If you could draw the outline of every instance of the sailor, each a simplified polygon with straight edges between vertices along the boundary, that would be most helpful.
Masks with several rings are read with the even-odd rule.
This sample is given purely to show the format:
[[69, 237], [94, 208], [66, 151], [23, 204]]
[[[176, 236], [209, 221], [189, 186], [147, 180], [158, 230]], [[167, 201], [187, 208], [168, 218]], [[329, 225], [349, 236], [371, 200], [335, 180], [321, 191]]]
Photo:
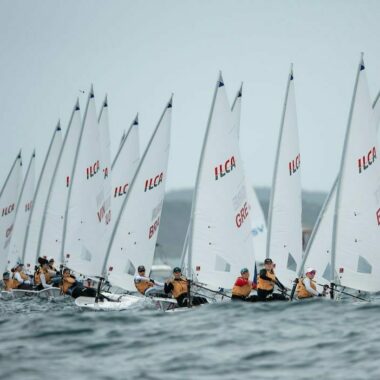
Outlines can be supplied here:
[[18, 281], [11, 277], [9, 272], [4, 272], [3, 275], [3, 280], [5, 291], [10, 291], [13, 289], [17, 289], [19, 285]]
[[49, 264], [47, 260], [43, 258], [39, 258], [38, 261], [40, 265], [40, 266], [36, 271], [34, 275], [34, 284], [37, 286], [37, 290], [40, 290], [53, 287], [52, 283], [51, 278], [52, 277], [49, 270]]
[[253, 295], [254, 296], [249, 296], [253, 288], [253, 283], [250, 279], [249, 281], [250, 274], [249, 270], [246, 268], [244, 268], [240, 270], [241, 276], [237, 278], [234, 285], [232, 289], [232, 295], [231, 299], [235, 301], [236, 300], [249, 302], [253, 302], [257, 301], [257, 296]]
[[48, 263], [49, 267], [48, 269], [51, 279], [52, 284], [58, 286], [61, 282], [62, 277], [60, 273], [56, 268], [55, 266], [55, 262], [53, 258], [51, 258]]
[[279, 281], [275, 274], [273, 261], [268, 257], [264, 262], [264, 268], [260, 270], [258, 277], [257, 292], [258, 300], [261, 301], [284, 300], [288, 300], [288, 297], [282, 294], [274, 293], [274, 287], [276, 284], [278, 288], [284, 292], [288, 289]]
[[145, 271], [146, 273], [145, 267], [141, 264], [138, 268], [138, 274], [135, 275], [134, 279], [134, 283], [136, 288], [140, 293], [144, 295], [147, 289], [152, 288], [157, 288], [157, 290], [161, 290], [163, 285], [164, 284], [157, 283], [152, 279], [148, 277], [145, 276]]
[[[167, 279], [164, 285], [164, 290], [166, 294], [172, 293], [172, 295], [177, 301], [179, 307], [188, 307], [188, 281], [186, 277], [182, 275], [181, 269], [178, 267], [173, 268], [173, 277]], [[206, 299], [202, 297], [192, 296], [191, 301], [192, 305], [197, 306], [204, 303], [208, 303]]]
[[70, 273], [70, 270], [66, 267], [63, 272], [62, 279], [60, 287], [62, 293], [72, 296], [73, 298], [77, 298], [81, 296], [92, 297], [96, 297], [97, 291], [93, 288], [88, 288], [84, 286], [81, 282], [77, 281], [76, 277]]
[[317, 296], [318, 297], [322, 296], [324, 294], [319, 293], [316, 288], [316, 282], [314, 278], [316, 274], [316, 270], [313, 268], [308, 268], [305, 274], [305, 277], [300, 278], [298, 281], [296, 289], [297, 295], [299, 299], [309, 298]]
[[22, 263], [18, 263], [13, 269], [13, 279], [14, 279], [19, 283], [18, 288], [21, 289], [30, 290], [33, 288], [31, 279], [30, 278], [24, 271], [23, 269], [24, 265]]

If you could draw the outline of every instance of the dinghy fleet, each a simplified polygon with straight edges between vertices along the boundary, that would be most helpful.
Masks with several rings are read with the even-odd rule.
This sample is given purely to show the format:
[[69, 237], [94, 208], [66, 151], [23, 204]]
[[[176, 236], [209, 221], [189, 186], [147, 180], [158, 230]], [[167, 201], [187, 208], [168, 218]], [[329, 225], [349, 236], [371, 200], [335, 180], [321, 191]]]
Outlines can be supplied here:
[[[139, 123], [137, 115], [123, 134], [115, 156], [112, 161], [107, 96], [97, 114], [94, 90], [90, 89], [83, 114], [77, 99], [64, 135], [60, 123], [56, 125], [38, 177], [35, 168], [36, 152], [30, 157], [22, 178], [23, 164], [20, 152], [15, 159], [0, 193], [0, 265], [3, 275], [2, 299], [34, 295], [52, 297], [62, 293], [76, 296], [75, 302], [79, 307], [97, 310], [122, 310], [144, 302], [166, 311], [178, 311], [180, 306], [213, 302], [228, 302], [231, 298], [252, 301], [289, 300], [308, 298], [328, 292], [331, 299], [340, 299], [342, 294], [366, 300], [380, 289], [380, 168], [377, 158], [378, 128], [380, 116], [380, 102], [371, 103], [363, 55], [358, 66], [339, 173], [321, 211], [305, 251], [302, 246], [302, 224], [301, 159], [296, 110], [295, 77], [292, 65], [289, 72], [280, 127], [267, 223], [250, 178], [246, 174], [247, 162], [243, 162], [239, 146], [240, 117], [243, 95], [242, 86], [230, 107], [221, 72], [217, 80], [199, 162], [188, 229], [181, 256], [180, 268], [174, 268], [174, 276], [162, 284], [154, 278], [153, 262], [164, 199], [170, 148], [171, 115], [173, 108], [173, 96], [168, 100], [143, 154], [139, 152]], [[255, 288], [264, 284], [270, 290], [266, 299], [255, 297]], [[316, 290], [309, 294], [304, 286], [303, 279]], [[271, 297], [278, 287], [284, 297]], [[137, 279], [147, 284], [137, 286]], [[57, 267], [47, 266], [54, 262]]]

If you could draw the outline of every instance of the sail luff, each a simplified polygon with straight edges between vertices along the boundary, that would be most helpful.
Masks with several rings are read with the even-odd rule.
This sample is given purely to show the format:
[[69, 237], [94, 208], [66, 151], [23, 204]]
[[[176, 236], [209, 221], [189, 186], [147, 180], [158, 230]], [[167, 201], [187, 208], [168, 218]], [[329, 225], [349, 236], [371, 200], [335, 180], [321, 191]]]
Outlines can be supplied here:
[[66, 204], [65, 211], [63, 230], [62, 236], [61, 255], [62, 265], [65, 261], [65, 257], [64, 253], [66, 241], [67, 229], [68, 214], [72, 191], [75, 174], [80, 148], [81, 143], [83, 134], [84, 127], [89, 106], [91, 100], [94, 96], [93, 87], [91, 84], [91, 88], [88, 96], [84, 115], [82, 121], [81, 128], [77, 145], [75, 154], [74, 163], [72, 169], [70, 179], [71, 177], [71, 184], [69, 188]]
[[287, 84], [283, 109], [281, 120], [279, 135], [275, 159], [275, 165], [273, 177], [272, 181], [271, 196], [269, 205], [268, 218], [267, 238], [266, 251], [266, 257], [269, 258], [270, 256], [270, 244], [272, 232], [272, 221], [273, 207], [274, 197], [276, 189], [276, 182], [278, 170], [280, 149], [281, 149], [283, 133], [286, 112], [288, 100], [290, 85], [293, 78], [293, 63], [290, 67], [290, 72], [288, 76]]
[[[71, 114], [68, 125], [60, 151], [55, 167], [55, 169], [53, 172], [53, 176], [49, 186], [48, 195], [45, 203], [44, 210], [44, 215], [46, 215], [50, 201], [51, 197], [52, 190], [55, 184], [57, 174], [57, 170], [60, 164], [61, 160], [65, 147], [68, 136], [69, 135], [72, 123], [75, 112], [80, 109], [79, 104], [79, 98], [77, 98], [76, 102]], [[43, 234], [45, 229], [46, 217], [42, 221], [38, 242], [36, 256], [36, 261], [37, 261], [41, 248]], [[63, 263], [63, 259], [61, 256], [61, 263]]]
[[334, 216], [332, 238], [331, 268], [331, 283], [335, 283], [338, 279], [336, 275], [335, 261], [336, 261], [337, 230], [339, 221], [338, 214], [339, 207], [340, 203], [341, 191], [341, 173], [343, 172], [345, 165], [345, 158], [350, 135], [351, 125], [356, 96], [360, 74], [362, 67], [364, 67], [363, 57], [363, 53], [361, 53], [360, 61], [358, 65], [354, 88], [351, 103], [349, 114], [348, 122], [346, 131], [345, 136], [339, 172], [340, 173], [338, 182], [337, 183], [337, 191], [335, 207]]
[[207, 124], [206, 130], [203, 142], [201, 154], [199, 162], [193, 197], [191, 212], [189, 225], [190, 225], [188, 245], [188, 258], [187, 267], [188, 277], [190, 278], [192, 274], [192, 256], [193, 236], [194, 214], [197, 204], [198, 190], [199, 182], [201, 177], [201, 173], [203, 165], [203, 159], [205, 152], [206, 147], [214, 108], [217, 95], [218, 89], [221, 85], [224, 85], [221, 71], [220, 70], [218, 79], [216, 83], [213, 97], [210, 111]]
[[25, 261], [26, 251], [28, 243], [28, 240], [30, 236], [30, 228], [32, 220], [33, 215], [35, 210], [35, 202], [39, 193], [41, 184], [47, 164], [48, 159], [50, 155], [54, 141], [56, 137], [56, 134], [61, 131], [60, 123], [59, 119], [50, 142], [47, 153], [46, 153], [43, 165], [38, 179], [33, 199], [31, 211], [28, 220], [25, 238], [23, 249], [23, 256], [22, 260]]
[[[128, 191], [125, 197], [121, 206], [111, 233], [108, 244], [102, 267], [101, 276], [105, 278], [107, 274], [107, 265], [115, 237], [117, 231], [125, 208], [129, 200], [131, 194], [136, 182], [136, 178], [137, 178], [146, 157], [158, 131], [162, 121], [168, 108], [172, 107], [173, 98], [173, 94], [172, 94], [163, 111], [155, 128], [153, 133], [141, 158], [136, 170]], [[137, 115], [134, 123], [131, 125], [130, 130], [135, 124], [137, 120]], [[128, 140], [126, 137], [124, 141]]]

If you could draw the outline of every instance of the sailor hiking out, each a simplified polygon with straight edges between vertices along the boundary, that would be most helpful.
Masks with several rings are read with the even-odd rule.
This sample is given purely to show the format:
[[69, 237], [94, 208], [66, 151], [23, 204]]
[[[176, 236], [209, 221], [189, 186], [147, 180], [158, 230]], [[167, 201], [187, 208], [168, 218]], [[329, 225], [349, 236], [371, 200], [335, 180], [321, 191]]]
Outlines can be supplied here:
[[[182, 275], [181, 269], [178, 267], [173, 268], [173, 277], [167, 279], [164, 285], [164, 290], [166, 294], [172, 293], [172, 295], [177, 301], [179, 307], [187, 307], [189, 304], [189, 294], [188, 281], [186, 277]], [[197, 306], [203, 304], [208, 302], [204, 297], [192, 296], [191, 301], [192, 305]]]
[[250, 274], [249, 270], [246, 268], [241, 269], [241, 276], [237, 278], [234, 285], [232, 289], [232, 295], [231, 299], [234, 301], [257, 302], [257, 296], [255, 295], [249, 296], [254, 286], [253, 281], [249, 280]]
[[268, 257], [264, 262], [264, 268], [260, 270], [258, 277], [257, 291], [258, 301], [273, 301], [278, 300], [282, 301], [289, 300], [289, 298], [283, 294], [274, 293], [275, 284], [282, 292], [286, 292], [286, 288], [278, 279], [275, 274], [273, 261]]
[[320, 297], [326, 295], [318, 292], [316, 286], [316, 282], [314, 278], [316, 274], [316, 270], [312, 268], [308, 268], [305, 274], [305, 277], [303, 277], [299, 279], [297, 284], [296, 291], [298, 299], [302, 299], [316, 297]]
[[13, 269], [13, 279], [17, 281], [18, 283], [17, 289], [22, 289], [29, 290], [33, 288], [33, 286], [32, 282], [30, 278], [24, 271], [24, 266], [22, 263], [18, 263]]
[[93, 288], [88, 288], [84, 286], [81, 282], [77, 281], [76, 277], [70, 273], [70, 270], [66, 267], [63, 272], [62, 280], [60, 285], [61, 293], [69, 295], [73, 297], [73, 298], [77, 298], [81, 296], [90, 297], [96, 297], [97, 291]]
[[12, 279], [9, 272], [4, 272], [3, 275], [3, 286], [5, 291], [10, 291], [13, 289], [17, 289], [19, 285], [19, 282], [13, 278]]
[[144, 276], [146, 271], [144, 266], [140, 265], [138, 268], [138, 272], [139, 273], [134, 276], [134, 282], [135, 286], [139, 293], [141, 293], [143, 296], [147, 290], [151, 288], [153, 289], [157, 289], [158, 292], [162, 291], [163, 284], [156, 282], [152, 279], [148, 277]]

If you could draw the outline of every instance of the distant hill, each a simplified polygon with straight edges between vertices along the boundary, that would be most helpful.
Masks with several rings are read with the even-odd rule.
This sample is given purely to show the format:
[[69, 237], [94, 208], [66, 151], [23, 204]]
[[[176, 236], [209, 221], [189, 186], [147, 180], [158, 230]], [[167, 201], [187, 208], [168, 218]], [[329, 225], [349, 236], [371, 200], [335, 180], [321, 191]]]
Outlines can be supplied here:
[[[180, 258], [190, 216], [193, 192], [192, 188], [183, 190], [170, 192], [166, 195], [160, 225], [156, 249], [155, 258], [155, 263], [167, 263], [171, 265], [175, 265], [179, 263]], [[304, 228], [312, 229], [325, 199], [326, 194], [321, 192], [303, 192], [303, 213], [302, 217]], [[266, 218], [268, 213], [270, 192], [270, 188], [255, 188]]]

